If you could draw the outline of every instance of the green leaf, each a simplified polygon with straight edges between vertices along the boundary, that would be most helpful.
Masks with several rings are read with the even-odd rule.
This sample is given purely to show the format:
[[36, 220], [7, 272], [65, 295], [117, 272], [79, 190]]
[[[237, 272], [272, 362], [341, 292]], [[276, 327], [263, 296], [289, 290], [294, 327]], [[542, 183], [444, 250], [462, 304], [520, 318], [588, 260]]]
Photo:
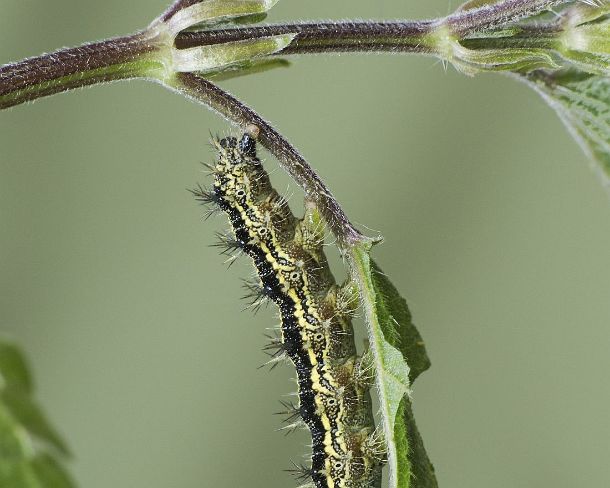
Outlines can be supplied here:
[[409, 378], [411, 384], [422, 373], [429, 368], [431, 364], [422, 338], [412, 321], [412, 317], [406, 301], [399, 293], [387, 276], [371, 258], [371, 276], [376, 295], [376, 308], [383, 334], [386, 341], [401, 352], [410, 369]]
[[182, 49], [173, 49], [172, 53], [173, 59], [173, 70], [179, 72], [214, 72], [251, 61], [257, 58], [274, 54], [282, 50], [292, 42], [296, 34], [287, 34], [283, 35], [272, 36], [220, 44]]
[[28, 460], [24, 459], [13, 463], [7, 463], [2, 460], [0, 462], [0, 486], [3, 488], [74, 488], [75, 484], [59, 464], [54, 459], [47, 455], [41, 455]]
[[606, 21], [603, 22], [591, 23], [583, 25], [567, 26], [560, 38], [557, 47], [559, 54], [576, 68], [581, 71], [608, 76], [610, 73], [610, 22]]
[[0, 342], [0, 390], [7, 388], [19, 388], [27, 392], [32, 392], [32, 380], [28, 371], [24, 358], [16, 347], [12, 345]]
[[208, 26], [229, 21], [233, 21], [241, 18], [245, 18], [247, 23], [258, 19], [276, 4], [278, 0], [205, 0], [197, 3], [181, 10], [171, 17], [167, 23], [167, 29], [171, 36], [175, 36], [180, 32], [196, 25], [200, 26], [204, 25]]
[[567, 20], [567, 24], [573, 26], [583, 24], [594, 21], [610, 13], [610, 3], [606, 1], [601, 1], [597, 3], [581, 1], [574, 4], [564, 10], [560, 15]]
[[66, 444], [52, 427], [38, 406], [28, 394], [22, 391], [15, 389], [10, 389], [0, 393], [0, 400], [10, 412], [15, 420], [33, 436], [40, 440], [47, 442], [64, 455], [69, 454]]
[[610, 185], [610, 79], [606, 77], [572, 70], [558, 72], [536, 71], [519, 77], [537, 91], [557, 113], [588, 156], [597, 163], [605, 185]]
[[26, 458], [30, 454], [34, 452], [29, 438], [25, 432], [14, 420], [8, 409], [0, 402], [0, 473], [14, 463]]
[[31, 467], [37, 478], [41, 482], [41, 486], [45, 488], [72, 488], [76, 485], [62, 467], [58, 464], [56, 460], [50, 456], [45, 454], [41, 454], [32, 460]]
[[406, 394], [401, 401], [397, 415], [395, 431], [395, 436], [396, 442], [400, 445], [399, 451], [408, 453], [408, 457], [410, 468], [410, 480], [404, 479], [406, 475], [406, 471], [399, 471], [398, 486], [409, 486], [412, 488], [439, 488], [433, 466], [425, 450], [423, 440], [416, 425], [413, 413], [411, 401]]
[[480, 72], [489, 71], [529, 71], [544, 68], [559, 68], [549, 53], [542, 49], [509, 48], [505, 49], [486, 49], [474, 50], [466, 48], [455, 42], [453, 52], [453, 63], [456, 68], [466, 74], [474, 75]]
[[575, 68], [581, 71], [608, 76], [610, 72], [610, 20], [607, 16], [610, 11], [610, 2], [603, 2], [597, 4], [580, 2], [560, 14], [563, 19], [561, 23], [563, 27], [562, 31], [557, 37], [554, 48], [566, 60]]
[[[55, 453], [65, 456], [68, 452], [66, 445], [49, 423], [32, 397], [32, 380], [24, 357], [15, 346], [0, 342], [0, 428], [0, 488], [69, 488], [75, 486], [54, 457]], [[47, 452], [48, 447], [52, 447], [52, 452]]]
[[610, 73], [610, 55], [585, 51], [564, 49], [560, 52], [561, 56], [579, 70], [588, 73], [608, 76]]
[[367, 322], [370, 346], [376, 371], [376, 384], [379, 398], [383, 429], [386, 440], [389, 472], [389, 488], [408, 488], [437, 487], [432, 466], [427, 456], [413, 419], [410, 400], [410, 383], [430, 365], [421, 337], [414, 326], [406, 303], [389, 280], [369, 256], [370, 245], [359, 245], [350, 250], [353, 275], [358, 284]]
[[498, 2], [498, 0], [469, 0], [457, 8], [456, 11], [457, 12], [470, 10], [486, 6], [491, 5]]
[[[412, 317], [405, 299], [401, 295], [389, 279], [375, 262], [371, 259], [371, 275], [376, 295], [376, 308], [382, 330], [386, 341], [399, 350], [402, 354], [409, 367], [409, 378], [411, 385], [419, 375], [429, 368], [431, 364], [422, 338], [412, 321]], [[398, 487], [409, 486], [420, 488], [437, 487], [434, 469], [425, 451], [421, 437], [415, 423], [409, 394], [405, 394], [401, 400], [396, 416], [394, 432], [398, 452], [404, 454], [398, 456]]]
[[20, 460], [16, 462], [7, 462], [7, 460], [2, 460], [0, 463], [0, 486], [8, 488], [44, 488], [39, 483], [28, 462], [24, 460]]
[[266, 59], [249, 60], [243, 63], [240, 63], [228, 68], [223, 69], [217, 72], [213, 72], [206, 74], [206, 78], [211, 79], [217, 82], [265, 72], [277, 68], [285, 68], [290, 66], [291, 64], [289, 60], [278, 58], [264, 58]]

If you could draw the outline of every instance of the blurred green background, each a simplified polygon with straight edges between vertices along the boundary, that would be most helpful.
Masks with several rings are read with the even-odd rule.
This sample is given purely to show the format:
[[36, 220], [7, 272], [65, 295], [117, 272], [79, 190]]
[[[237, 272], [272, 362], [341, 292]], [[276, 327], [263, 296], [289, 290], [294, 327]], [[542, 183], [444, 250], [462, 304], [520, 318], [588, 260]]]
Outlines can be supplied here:
[[[610, 430], [608, 372], [610, 368], [610, 199], [553, 112], [528, 88], [498, 74], [467, 78], [429, 58], [380, 55], [302, 56], [292, 67], [222, 83], [274, 122], [317, 168], [353, 220], [381, 232], [387, 238], [374, 255], [407, 298], [434, 365], [414, 386], [416, 416], [442, 488], [575, 487], [610, 486]], [[227, 227], [223, 217], [201, 222], [202, 211], [184, 189], [205, 181], [199, 162], [212, 160], [207, 131], [226, 133], [229, 125], [210, 112], [150, 83], [133, 82], [82, 90], [0, 113], [0, 332], [21, 344], [32, 361], [41, 402], [76, 454], [70, 468], [83, 488], [291, 487], [297, 484], [282, 470], [302, 460], [307, 436], [278, 434], [278, 400], [293, 389], [289, 367], [261, 372], [265, 328], [277, 323], [271, 307], [254, 316], [244, 311], [239, 279], [252, 273], [246, 260], [227, 271], [212, 243], [214, 232]], [[3, 0], [0, 18], [0, 63], [91, 40], [126, 33], [145, 25], [166, 6], [166, 0], [79, 0], [31, 1]], [[458, 3], [445, 0], [309, 1], [282, 0], [270, 14], [271, 21], [323, 18], [419, 18], [444, 15]], [[273, 174], [282, 189], [288, 180], [278, 170]], [[293, 208], [300, 208], [300, 195], [293, 184]]]

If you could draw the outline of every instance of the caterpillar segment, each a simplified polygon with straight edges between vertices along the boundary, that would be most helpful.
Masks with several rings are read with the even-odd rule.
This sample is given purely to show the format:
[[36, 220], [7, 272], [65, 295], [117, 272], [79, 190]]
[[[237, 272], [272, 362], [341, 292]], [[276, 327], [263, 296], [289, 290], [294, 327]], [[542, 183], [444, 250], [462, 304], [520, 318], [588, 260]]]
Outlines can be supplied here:
[[193, 191], [199, 201], [218, 205], [228, 216], [233, 235], [226, 240], [233, 251], [238, 249], [252, 258], [259, 278], [259, 294], [270, 299], [278, 306], [281, 319], [280, 336], [272, 339], [268, 348], [273, 360], [279, 356], [288, 357], [296, 369], [299, 405], [285, 403], [286, 429], [296, 428], [301, 423], [307, 426], [312, 436], [311, 466], [299, 471], [310, 479], [310, 486], [317, 488], [376, 488], [380, 486], [384, 456], [379, 448], [379, 438], [375, 430], [369, 391], [370, 384], [363, 361], [356, 353], [351, 318], [357, 305], [357, 295], [352, 284], [338, 287], [330, 270], [323, 250], [324, 236], [324, 223], [314, 203], [306, 200], [304, 218], [295, 218], [285, 200], [273, 189], [268, 175], [256, 154], [256, 143], [253, 132], [249, 130], [240, 139], [229, 137], [212, 141], [219, 154], [213, 170], [214, 185], [208, 192], [200, 187]]

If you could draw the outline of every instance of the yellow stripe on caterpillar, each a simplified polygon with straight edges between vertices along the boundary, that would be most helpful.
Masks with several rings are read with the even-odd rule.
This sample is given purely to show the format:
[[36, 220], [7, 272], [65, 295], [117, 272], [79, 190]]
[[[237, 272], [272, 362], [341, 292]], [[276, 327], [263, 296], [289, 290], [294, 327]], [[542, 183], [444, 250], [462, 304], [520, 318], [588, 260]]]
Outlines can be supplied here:
[[218, 159], [214, 168], [214, 183], [210, 192], [200, 188], [193, 192], [202, 203], [215, 203], [228, 215], [234, 237], [229, 243], [251, 257], [259, 276], [262, 293], [278, 305], [281, 318], [281, 337], [270, 345], [275, 352], [290, 358], [297, 371], [299, 406], [292, 409], [290, 424], [282, 428], [291, 430], [300, 424], [292, 415], [298, 413], [312, 434], [311, 467], [298, 470], [312, 477], [311, 488], [379, 488], [384, 456], [379, 454], [369, 394], [368, 367], [356, 354], [351, 319], [357, 306], [357, 295], [353, 284], [337, 287], [323, 251], [325, 227], [319, 211], [311, 201], [306, 200], [304, 219], [296, 220], [285, 201], [272, 187], [269, 178], [256, 154], [256, 127], [250, 126], [240, 140], [230, 137], [212, 141], [218, 152]]

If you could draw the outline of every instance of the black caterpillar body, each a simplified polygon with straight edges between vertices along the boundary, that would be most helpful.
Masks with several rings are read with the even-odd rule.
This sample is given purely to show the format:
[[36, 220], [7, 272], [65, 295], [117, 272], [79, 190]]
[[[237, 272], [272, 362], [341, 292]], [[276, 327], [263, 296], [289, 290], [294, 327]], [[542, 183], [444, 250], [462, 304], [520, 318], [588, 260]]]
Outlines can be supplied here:
[[268, 176], [256, 154], [256, 140], [248, 131], [240, 140], [230, 137], [213, 141], [219, 156], [213, 169], [214, 183], [210, 192], [200, 188], [194, 192], [202, 203], [215, 203], [228, 215], [234, 236], [228, 247], [241, 250], [253, 259], [260, 281], [260, 292], [279, 307], [281, 319], [281, 336], [275, 341], [276, 357], [288, 356], [297, 371], [299, 406], [290, 407], [288, 414], [294, 418], [300, 416], [311, 432], [312, 440], [311, 467], [303, 471], [312, 478], [309, 485], [319, 488], [371, 488], [380, 486], [383, 460], [383, 442], [375, 431], [369, 392], [371, 380], [370, 365], [356, 354], [351, 319], [357, 298], [351, 285], [341, 288], [336, 285], [323, 252], [324, 226], [318, 211], [311, 202], [306, 202], [305, 216], [300, 221], [294, 217], [285, 201], [272, 187]]

